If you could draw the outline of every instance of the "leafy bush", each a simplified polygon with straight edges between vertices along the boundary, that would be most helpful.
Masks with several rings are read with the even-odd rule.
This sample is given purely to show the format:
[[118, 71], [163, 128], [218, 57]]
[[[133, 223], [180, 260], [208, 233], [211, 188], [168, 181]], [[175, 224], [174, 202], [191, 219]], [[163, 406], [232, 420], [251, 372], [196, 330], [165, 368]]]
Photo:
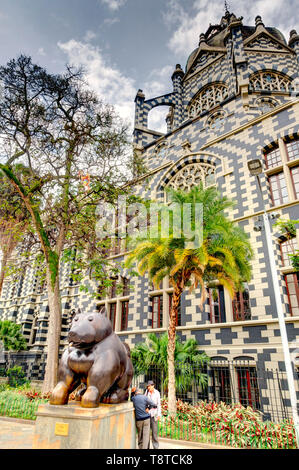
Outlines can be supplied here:
[[0, 392], [2, 392], [10, 389], [9, 385], [6, 383], [0, 383]]
[[2, 341], [4, 345], [4, 350], [8, 351], [9, 350], [18, 351], [27, 349], [26, 340], [21, 331], [21, 325], [17, 324], [14, 322], [7, 320], [3, 320], [5, 321], [0, 321], [0, 341]]
[[7, 372], [5, 367], [0, 367], [0, 377], [5, 377], [7, 376]]
[[175, 435], [188, 440], [200, 440], [208, 435], [212, 441], [231, 446], [246, 448], [296, 448], [295, 430], [292, 421], [284, 421], [281, 423], [263, 422], [261, 418], [261, 414], [250, 407], [245, 407], [240, 404], [229, 405], [222, 402], [218, 403], [212, 402], [208, 403], [203, 401], [196, 405], [191, 405], [180, 400], [177, 401], [177, 413], [176, 417], [172, 417], [168, 416], [168, 407], [167, 400], [161, 400], [162, 414], [164, 418], [164, 429], [161, 429], [165, 436], [165, 422], [168, 434], [171, 429], [171, 437]]
[[289, 258], [290, 256], [292, 267], [293, 267], [295, 271], [299, 271], [299, 250], [298, 250], [293, 254], [288, 254]]
[[8, 383], [11, 387], [15, 387], [26, 384], [28, 381], [23, 370], [22, 370], [21, 366], [15, 366], [7, 370], [8, 382]]

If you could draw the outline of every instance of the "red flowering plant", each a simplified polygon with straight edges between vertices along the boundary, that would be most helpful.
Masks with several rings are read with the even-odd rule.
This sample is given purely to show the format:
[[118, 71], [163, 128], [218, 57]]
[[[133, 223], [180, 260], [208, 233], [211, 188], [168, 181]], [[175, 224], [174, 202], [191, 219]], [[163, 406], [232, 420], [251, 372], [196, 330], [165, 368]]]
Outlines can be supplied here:
[[49, 399], [51, 394], [49, 393], [42, 393], [41, 391], [33, 389], [26, 389], [22, 390], [19, 390], [18, 393], [22, 395], [24, 395], [31, 401], [35, 400], [36, 399], [42, 399], [47, 400]]
[[161, 405], [167, 435], [190, 440], [208, 440], [230, 446], [248, 448], [292, 448], [296, 447], [295, 431], [292, 421], [284, 421], [281, 423], [263, 422], [261, 413], [249, 407], [244, 407], [239, 403], [230, 405], [222, 402], [219, 403], [203, 401], [194, 406], [177, 399], [177, 413], [176, 417], [168, 416], [168, 407], [167, 400], [163, 399]]

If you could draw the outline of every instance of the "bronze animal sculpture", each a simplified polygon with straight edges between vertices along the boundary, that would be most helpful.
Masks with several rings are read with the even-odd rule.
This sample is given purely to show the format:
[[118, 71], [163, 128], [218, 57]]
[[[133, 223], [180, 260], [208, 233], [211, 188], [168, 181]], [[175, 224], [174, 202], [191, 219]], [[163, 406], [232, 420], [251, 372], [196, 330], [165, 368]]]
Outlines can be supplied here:
[[128, 389], [131, 383], [133, 375], [133, 367], [130, 356], [130, 349], [127, 344], [121, 342], [118, 336], [113, 332], [111, 323], [104, 310], [90, 314], [78, 314], [74, 316], [68, 336], [70, 344], [61, 357], [58, 373], [58, 382], [50, 397], [50, 405], [62, 405], [67, 404], [70, 393], [83, 383], [76, 395], [76, 400], [81, 400], [81, 406], [90, 408], [97, 407], [100, 402], [115, 404], [128, 400]]

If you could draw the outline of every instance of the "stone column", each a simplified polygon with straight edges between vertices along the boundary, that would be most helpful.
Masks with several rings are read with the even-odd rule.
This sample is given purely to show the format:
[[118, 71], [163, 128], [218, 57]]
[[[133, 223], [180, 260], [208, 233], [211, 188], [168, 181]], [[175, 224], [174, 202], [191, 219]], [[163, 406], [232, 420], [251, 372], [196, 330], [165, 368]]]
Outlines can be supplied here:
[[184, 76], [184, 73], [182, 69], [180, 64], [177, 64], [175, 70], [172, 75], [173, 86], [173, 90], [175, 94], [175, 103], [173, 119], [172, 128], [176, 128], [177, 127], [182, 123], [183, 117], [183, 112], [182, 93], [183, 89], [182, 84], [182, 80]]

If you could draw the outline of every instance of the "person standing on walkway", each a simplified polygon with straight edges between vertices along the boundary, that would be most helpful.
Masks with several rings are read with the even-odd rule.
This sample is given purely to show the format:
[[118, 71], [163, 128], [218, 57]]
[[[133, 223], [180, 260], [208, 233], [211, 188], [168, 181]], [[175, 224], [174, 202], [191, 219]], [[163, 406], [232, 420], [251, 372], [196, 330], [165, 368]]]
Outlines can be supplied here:
[[145, 395], [151, 399], [155, 403], [156, 407], [149, 410], [150, 418], [150, 426], [152, 437], [152, 441], [153, 449], [159, 449], [158, 434], [158, 422], [161, 417], [161, 405], [160, 392], [155, 389], [155, 384], [151, 379], [147, 385], [147, 389]]
[[136, 425], [138, 436], [138, 445], [139, 449], [148, 449], [149, 445], [150, 433], [150, 414], [145, 410], [149, 410], [149, 411], [157, 406], [148, 396], [142, 394], [142, 390], [132, 388], [131, 399], [133, 403], [135, 411], [135, 415]]

